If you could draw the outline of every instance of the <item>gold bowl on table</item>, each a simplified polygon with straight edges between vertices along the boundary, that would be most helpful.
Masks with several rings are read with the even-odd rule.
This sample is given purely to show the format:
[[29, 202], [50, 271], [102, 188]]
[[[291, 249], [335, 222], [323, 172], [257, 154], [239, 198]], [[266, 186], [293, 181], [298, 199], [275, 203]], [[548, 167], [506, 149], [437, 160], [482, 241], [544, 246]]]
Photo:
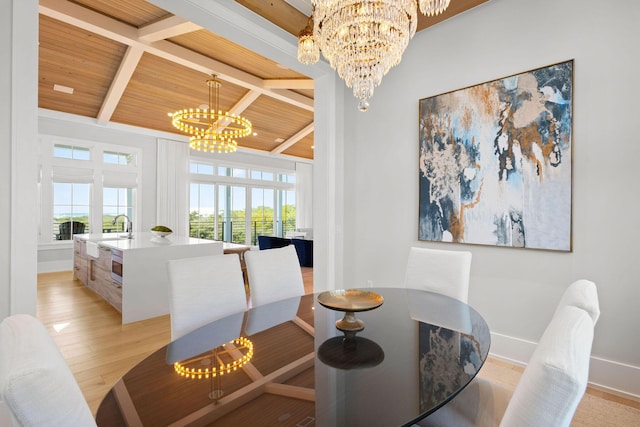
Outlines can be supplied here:
[[372, 310], [382, 305], [384, 301], [383, 297], [376, 293], [370, 291], [355, 289], [348, 289], [344, 290], [335, 290], [322, 292], [317, 297], [317, 301], [323, 306], [333, 310], [345, 312], [344, 317], [340, 320], [336, 321], [336, 326], [339, 330], [347, 332], [356, 332], [364, 329], [364, 322], [355, 317], [355, 312]]

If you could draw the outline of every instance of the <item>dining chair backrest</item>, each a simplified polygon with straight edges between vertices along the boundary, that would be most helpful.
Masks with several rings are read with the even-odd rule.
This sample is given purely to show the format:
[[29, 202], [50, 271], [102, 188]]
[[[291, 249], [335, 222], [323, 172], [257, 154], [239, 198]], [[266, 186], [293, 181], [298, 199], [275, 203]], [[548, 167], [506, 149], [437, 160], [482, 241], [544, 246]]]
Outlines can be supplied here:
[[304, 295], [304, 284], [297, 254], [294, 246], [290, 245], [280, 248], [246, 252], [245, 257], [249, 286], [251, 305], [255, 307], [291, 297]]
[[585, 310], [574, 306], [564, 306], [558, 310], [544, 332], [513, 393], [500, 424], [501, 427], [529, 427], [544, 426], [569, 427], [576, 409], [585, 392], [588, 380], [589, 364], [594, 332], [593, 320]]
[[237, 254], [216, 255], [170, 260], [167, 264], [169, 279], [169, 305], [171, 324], [171, 333], [172, 341], [208, 323], [233, 314], [245, 311], [247, 307], [247, 299], [240, 261]]
[[0, 325], [0, 426], [96, 426], [95, 421], [84, 397], [74, 377], [60, 351], [47, 330], [35, 317], [23, 313], [5, 318]]
[[513, 391], [501, 385], [478, 377], [449, 403], [417, 424], [421, 427], [498, 427], [538, 427], [542, 426], [569, 427], [577, 407], [585, 392], [588, 380], [589, 362], [594, 331], [594, 325], [591, 317], [585, 310], [571, 305], [565, 305], [558, 310], [545, 330], [518, 383]]
[[596, 285], [591, 281], [582, 279], [574, 282], [566, 289], [557, 305], [556, 311], [567, 305], [571, 305], [583, 309], [589, 314], [593, 321], [594, 325], [597, 323], [600, 313], [599, 302]]
[[472, 254], [467, 251], [456, 251], [411, 247], [409, 253], [404, 282], [405, 287], [435, 292], [455, 298], [466, 303], [468, 299], [469, 282]]

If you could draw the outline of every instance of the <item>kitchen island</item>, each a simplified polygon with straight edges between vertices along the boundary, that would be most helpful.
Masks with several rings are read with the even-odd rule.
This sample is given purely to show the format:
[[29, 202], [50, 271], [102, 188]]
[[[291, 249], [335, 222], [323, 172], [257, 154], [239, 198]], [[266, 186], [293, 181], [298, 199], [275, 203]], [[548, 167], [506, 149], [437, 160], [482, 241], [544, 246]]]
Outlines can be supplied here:
[[130, 240], [126, 235], [106, 234], [83, 234], [74, 236], [74, 276], [85, 285], [101, 296], [122, 313], [122, 324], [159, 316], [169, 314], [167, 260], [221, 254], [225, 251], [223, 242], [172, 235], [159, 237], [151, 233], [135, 233]]

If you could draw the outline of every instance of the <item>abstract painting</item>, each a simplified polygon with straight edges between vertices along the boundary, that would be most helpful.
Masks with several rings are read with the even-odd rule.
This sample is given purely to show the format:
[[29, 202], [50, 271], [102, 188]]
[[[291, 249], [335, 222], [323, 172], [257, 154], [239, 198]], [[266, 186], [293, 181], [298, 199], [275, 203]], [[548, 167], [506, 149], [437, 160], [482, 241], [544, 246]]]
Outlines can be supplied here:
[[420, 100], [419, 107], [419, 240], [491, 245], [564, 251], [571, 251], [572, 130], [573, 60], [570, 60]]

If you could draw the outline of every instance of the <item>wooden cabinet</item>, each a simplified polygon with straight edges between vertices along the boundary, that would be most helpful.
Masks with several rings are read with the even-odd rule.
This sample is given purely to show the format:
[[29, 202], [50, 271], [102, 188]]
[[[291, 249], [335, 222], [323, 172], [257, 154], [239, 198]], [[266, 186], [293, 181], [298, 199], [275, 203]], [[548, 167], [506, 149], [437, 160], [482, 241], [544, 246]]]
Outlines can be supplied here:
[[122, 289], [120, 285], [111, 278], [111, 250], [99, 245], [99, 258], [88, 257], [87, 286], [103, 298], [119, 311], [122, 312]]
[[86, 287], [88, 284], [88, 257], [86, 253], [86, 241], [74, 237], [74, 271], [73, 269], [74, 278], [82, 282]]

